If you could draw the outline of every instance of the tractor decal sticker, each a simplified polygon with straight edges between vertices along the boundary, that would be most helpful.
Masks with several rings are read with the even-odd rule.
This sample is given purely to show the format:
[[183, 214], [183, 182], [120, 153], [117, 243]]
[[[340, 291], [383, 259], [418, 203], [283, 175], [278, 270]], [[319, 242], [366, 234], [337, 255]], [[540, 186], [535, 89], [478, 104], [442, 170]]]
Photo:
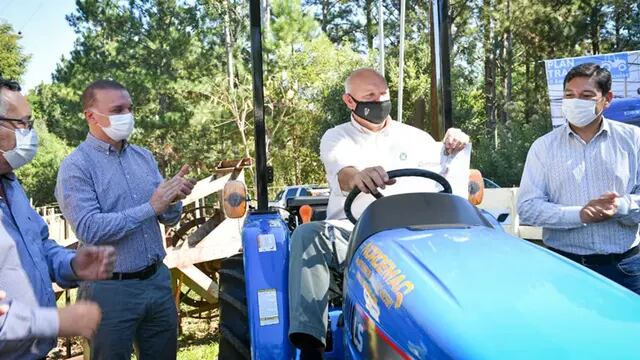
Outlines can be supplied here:
[[276, 242], [274, 234], [270, 233], [266, 233], [268, 234], [259, 234], [257, 237], [258, 247], [258, 251], [261, 252], [271, 252], [276, 251]]
[[258, 291], [258, 306], [260, 322], [260, 326], [278, 324], [279, 322], [277, 295], [276, 289], [262, 289]]
[[352, 332], [352, 341], [358, 351], [361, 352], [363, 351], [364, 339], [364, 324], [366, 324], [364, 316], [358, 311], [354, 317]]
[[401, 348], [381, 329], [368, 316], [366, 312], [362, 310], [359, 306], [355, 306], [352, 329], [351, 340], [364, 359], [381, 360], [409, 360], [413, 358]]
[[[399, 267], [381, 250], [375, 245], [371, 243], [367, 243], [363, 248], [362, 255], [369, 265], [356, 263], [361, 271], [366, 274], [367, 270], [362, 269], [370, 267], [376, 272], [384, 283], [383, 285], [374, 284], [374, 288], [389, 309], [392, 305], [397, 309], [401, 307], [405, 296], [414, 290], [414, 283], [406, 278]], [[386, 290], [389, 289], [393, 295], [393, 300]], [[371, 274], [371, 268], [367, 271]]]
[[379, 322], [380, 310], [378, 304], [377, 298], [375, 297], [370, 285], [362, 276], [359, 272], [356, 275], [358, 281], [361, 285], [363, 289], [363, 295], [365, 302], [365, 306], [372, 318]]
[[281, 226], [281, 222], [278, 220], [269, 220], [269, 227], [274, 228], [280, 228]]
[[[372, 278], [372, 271], [370, 267], [363, 261], [361, 257], [356, 258], [356, 265], [360, 272], [356, 275], [363, 288], [365, 287], [360, 280], [362, 277], [360, 273], [364, 275], [366, 279], [370, 279], [374, 281], [372, 286], [375, 294], [377, 294], [388, 309], [393, 305], [393, 301], [391, 297], [387, 291], [378, 281], [375, 281], [375, 278]], [[368, 281], [366, 286], [369, 285]]]

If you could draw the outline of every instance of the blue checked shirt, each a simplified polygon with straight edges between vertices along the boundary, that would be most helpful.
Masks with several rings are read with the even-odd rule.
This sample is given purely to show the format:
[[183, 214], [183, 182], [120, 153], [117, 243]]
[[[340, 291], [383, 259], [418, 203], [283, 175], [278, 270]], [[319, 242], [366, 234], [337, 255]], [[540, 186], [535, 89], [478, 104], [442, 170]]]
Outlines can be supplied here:
[[[601, 129], [590, 142], [586, 143], [565, 124], [536, 140], [529, 150], [520, 186], [518, 205], [518, 211], [522, 223], [543, 227], [543, 239], [545, 244], [560, 250], [576, 254], [603, 254], [624, 252], [639, 244], [638, 227], [640, 220], [640, 155], [640, 128], [604, 119]], [[611, 219], [599, 223], [583, 224], [578, 213], [585, 204], [609, 191], [614, 191], [621, 195], [617, 214]]]
[[77, 237], [83, 244], [102, 245], [111, 245], [115, 247], [117, 258], [114, 272], [132, 272], [140, 270], [156, 262], [162, 261], [166, 254], [163, 245], [164, 238], [157, 221], [167, 225], [175, 225], [179, 220], [182, 209], [181, 202], [169, 207], [166, 212], [157, 217], [149, 201], [153, 193], [163, 180], [153, 156], [148, 150], [128, 143], [119, 152], [110, 145], [97, 139], [89, 134], [84, 142], [79, 145], [62, 163], [59, 169], [55, 194], [62, 212], [71, 225]]
[[10, 306], [8, 314], [0, 316], [0, 359], [41, 359], [55, 346], [59, 325], [54, 293], [51, 284], [53, 280], [63, 287], [75, 287], [77, 279], [71, 267], [71, 261], [75, 255], [73, 251], [60, 246], [53, 240], [49, 239], [48, 227], [42, 218], [33, 209], [22, 187], [14, 174], [0, 175], [6, 198], [0, 200], [0, 289], [7, 292], [7, 302]]

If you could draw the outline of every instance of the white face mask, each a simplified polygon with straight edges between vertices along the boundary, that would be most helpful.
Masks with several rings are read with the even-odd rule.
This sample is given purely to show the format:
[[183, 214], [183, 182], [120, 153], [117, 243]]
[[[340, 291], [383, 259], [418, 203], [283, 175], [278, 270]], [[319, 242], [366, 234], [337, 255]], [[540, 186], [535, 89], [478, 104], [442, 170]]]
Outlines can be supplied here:
[[39, 141], [36, 131], [33, 129], [18, 129], [12, 130], [5, 127], [1, 128], [15, 133], [16, 146], [14, 149], [5, 151], [0, 149], [0, 151], [14, 171], [15, 170], [29, 163], [35, 156], [37, 152]]
[[132, 113], [121, 114], [113, 115], [105, 115], [100, 113], [96, 111], [100, 115], [108, 117], [110, 122], [110, 126], [106, 127], [102, 127], [103, 131], [112, 139], [115, 141], [119, 141], [124, 140], [129, 138], [134, 129], [134, 118]]
[[601, 113], [596, 113], [597, 100], [569, 99], [562, 99], [562, 110], [563, 114], [569, 123], [577, 127], [585, 127], [594, 121]]

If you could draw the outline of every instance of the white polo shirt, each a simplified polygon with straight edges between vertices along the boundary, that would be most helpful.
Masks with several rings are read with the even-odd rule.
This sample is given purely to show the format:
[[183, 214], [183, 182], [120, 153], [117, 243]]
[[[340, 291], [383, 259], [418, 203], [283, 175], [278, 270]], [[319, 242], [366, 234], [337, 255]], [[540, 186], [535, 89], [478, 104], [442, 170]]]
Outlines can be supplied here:
[[[331, 192], [329, 198], [327, 213], [327, 220], [346, 219], [343, 207], [348, 193], [341, 190], [338, 180], [338, 172], [345, 167], [353, 167], [360, 170], [370, 167], [380, 166], [387, 171], [408, 168], [422, 168], [440, 173], [449, 156], [444, 155], [441, 150], [442, 146], [438, 143], [427, 133], [419, 129], [396, 121], [390, 120], [384, 128], [378, 132], [373, 132], [363, 127], [351, 118], [351, 121], [344, 123], [326, 131], [321, 140], [320, 149], [320, 156], [325, 168]], [[417, 192], [433, 192], [439, 189], [435, 182], [427, 179], [413, 178], [399, 178], [396, 184], [387, 187], [381, 193], [388, 195], [396, 193]], [[351, 209], [356, 219], [368, 205], [375, 200], [371, 194], [362, 194], [357, 197]]]

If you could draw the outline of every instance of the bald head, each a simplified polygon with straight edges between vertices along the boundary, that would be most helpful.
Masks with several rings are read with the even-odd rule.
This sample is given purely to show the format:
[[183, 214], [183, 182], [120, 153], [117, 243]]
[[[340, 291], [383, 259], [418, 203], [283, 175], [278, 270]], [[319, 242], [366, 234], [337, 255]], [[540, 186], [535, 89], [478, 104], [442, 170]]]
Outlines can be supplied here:
[[345, 93], [351, 94], [354, 90], [354, 87], [358, 87], [362, 85], [370, 84], [374, 84], [382, 86], [387, 87], [387, 84], [385, 79], [380, 73], [373, 69], [369, 68], [361, 68], [352, 72], [347, 78], [345, 82]]

